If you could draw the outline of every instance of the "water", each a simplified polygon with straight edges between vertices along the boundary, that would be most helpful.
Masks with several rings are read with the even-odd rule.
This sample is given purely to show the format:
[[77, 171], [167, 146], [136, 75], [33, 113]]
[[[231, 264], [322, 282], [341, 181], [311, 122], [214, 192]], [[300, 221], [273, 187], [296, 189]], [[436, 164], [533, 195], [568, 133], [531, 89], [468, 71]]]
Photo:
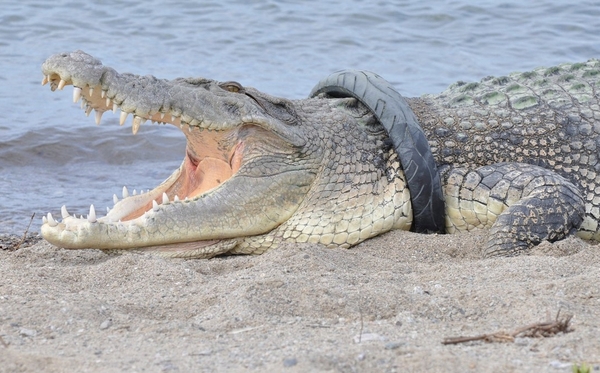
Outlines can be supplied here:
[[439, 92], [456, 80], [474, 81], [488, 75], [498, 75], [566, 62], [581, 61], [600, 56], [600, 5], [591, 2], [510, 0], [506, 1], [365, 1], [335, 0], [325, 1], [257, 0], [177, 2], [143, 1], [43, 1], [21, 0], [2, 5], [0, 16], [0, 233], [22, 233], [35, 211], [36, 215], [32, 230], [39, 229], [41, 215], [49, 211], [59, 215], [60, 206], [66, 203], [72, 213], [85, 214], [91, 202], [100, 210], [100, 206], [111, 206], [112, 196], [126, 185], [131, 189], [152, 188], [169, 175], [182, 160], [184, 143], [176, 128], [144, 126], [134, 138], [129, 127], [119, 127], [115, 115], [106, 114], [99, 128], [71, 101], [70, 90], [52, 94], [47, 87], [41, 87], [41, 63], [53, 53], [82, 49], [120, 71], [174, 78], [180, 76], [202, 76], [224, 81], [235, 80], [271, 94], [291, 98], [304, 98], [316, 82], [331, 72], [344, 68], [366, 69], [376, 72], [392, 82], [403, 95], [410, 96]]

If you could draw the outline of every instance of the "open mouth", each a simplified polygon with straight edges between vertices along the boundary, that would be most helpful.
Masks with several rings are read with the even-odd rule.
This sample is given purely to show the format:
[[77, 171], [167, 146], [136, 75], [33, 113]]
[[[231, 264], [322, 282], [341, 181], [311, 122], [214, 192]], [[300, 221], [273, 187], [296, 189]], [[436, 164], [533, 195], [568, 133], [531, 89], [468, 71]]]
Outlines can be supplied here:
[[[146, 212], [161, 204], [178, 202], [198, 198], [223, 184], [235, 174], [241, 166], [244, 146], [243, 142], [235, 139], [238, 130], [223, 131], [201, 134], [202, 130], [196, 128], [191, 131], [187, 131], [187, 145], [186, 154], [180, 167], [166, 180], [156, 188], [134, 198], [126, 199], [120, 201], [114, 197], [115, 207], [108, 212], [106, 218], [113, 221], [128, 221], [140, 217]], [[124, 197], [127, 197], [128, 192], [124, 189]]]
[[[127, 222], [143, 217], [146, 212], [157, 209], [159, 205], [173, 203], [184, 203], [191, 199], [198, 198], [225, 183], [240, 169], [243, 160], [244, 142], [238, 137], [240, 128], [224, 130], [214, 130], [209, 127], [200, 127], [195, 119], [173, 111], [150, 113], [146, 115], [139, 115], [127, 112], [117, 101], [117, 97], [109, 98], [106, 91], [99, 86], [93, 87], [73, 87], [73, 102], [80, 102], [87, 116], [95, 110], [95, 122], [99, 125], [104, 112], [111, 110], [116, 113], [121, 108], [119, 123], [124, 126], [129, 115], [133, 114], [132, 131], [134, 135], [147, 120], [161, 124], [171, 124], [179, 127], [187, 138], [186, 155], [180, 167], [166, 180], [154, 189], [139, 193], [135, 191], [131, 194], [124, 186], [121, 200], [117, 195], [113, 196], [114, 207], [103, 217], [97, 217], [93, 204], [86, 218], [82, 217], [78, 220], [90, 222]], [[44, 76], [42, 84], [51, 83], [52, 89], [63, 89], [66, 83], [58, 74]], [[64, 221], [69, 218], [71, 224], [76, 224], [64, 205], [60, 210]], [[42, 219], [51, 226], [55, 226], [59, 223], [50, 213]]]

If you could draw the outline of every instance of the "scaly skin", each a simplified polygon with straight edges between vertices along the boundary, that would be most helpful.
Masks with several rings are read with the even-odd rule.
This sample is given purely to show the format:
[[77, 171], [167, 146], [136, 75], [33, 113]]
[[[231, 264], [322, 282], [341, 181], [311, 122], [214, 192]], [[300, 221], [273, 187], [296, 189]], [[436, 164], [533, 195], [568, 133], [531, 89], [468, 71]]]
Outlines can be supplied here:
[[[533, 164], [548, 169], [552, 169], [575, 185], [584, 200], [585, 214], [578, 235], [585, 239], [600, 240], [598, 222], [600, 218], [600, 111], [598, 85], [600, 78], [600, 60], [591, 60], [585, 63], [568, 64], [495, 78], [489, 77], [478, 83], [457, 82], [437, 96], [428, 95], [409, 101], [426, 133], [438, 164], [460, 165], [472, 169], [478, 166], [504, 162], [515, 162]], [[470, 224], [456, 221], [450, 225], [450, 231], [471, 229]], [[447, 205], [447, 210], [456, 207]]]
[[[180, 126], [188, 140], [187, 155], [181, 167], [165, 182], [150, 192], [120, 200], [106, 217], [96, 219], [94, 211], [88, 219], [75, 219], [63, 208], [63, 221], [59, 223], [49, 214], [42, 227], [43, 238], [58, 246], [68, 248], [135, 249], [142, 248], [178, 257], [209, 257], [222, 253], [260, 253], [285, 241], [318, 242], [328, 246], [347, 247], [394, 228], [409, 229], [411, 222], [409, 194], [396, 157], [386, 144], [385, 131], [371, 119], [370, 112], [352, 99], [327, 100], [315, 99], [294, 102], [269, 96], [233, 82], [223, 83], [202, 79], [180, 79], [168, 81], [117, 73], [89, 55], [79, 52], [52, 56], [43, 64], [43, 72], [53, 89], [72, 84], [79, 88], [88, 108], [101, 112], [112, 109], [114, 104], [124, 112], [134, 114], [133, 131], [137, 132], [142, 120], [148, 119]], [[230, 178], [212, 177], [214, 173], [234, 175]], [[206, 185], [208, 179], [216, 181]]]
[[[131, 249], [151, 251], [171, 256], [206, 258], [223, 253], [261, 253], [284, 242], [311, 242], [333, 247], [349, 247], [391, 229], [411, 229], [412, 219], [410, 196], [398, 158], [391, 148], [387, 134], [368, 109], [354, 99], [326, 97], [292, 101], [273, 97], [233, 82], [221, 83], [205, 79], [158, 80], [152, 77], [118, 73], [82, 51], [51, 56], [43, 65], [44, 80], [54, 89], [75, 85], [74, 99], [84, 98], [86, 113], [120, 109], [134, 115], [132, 127], [135, 134], [146, 119], [180, 126], [188, 141], [187, 154], [180, 168], [153, 191], [120, 200], [106, 217], [97, 218], [92, 208], [87, 219], [76, 219], [63, 208], [61, 223], [48, 214], [41, 229], [45, 239], [58, 246], [69, 248]], [[486, 255], [512, 255], [545, 239], [557, 240], [579, 229], [582, 237], [598, 239], [600, 194], [595, 191], [600, 182], [596, 177], [600, 109], [594, 87], [600, 70], [597, 60], [582, 64], [568, 65], [469, 84], [457, 83], [441, 94], [408, 100], [428, 138], [442, 175], [446, 204], [446, 229], [451, 232], [491, 226], [490, 239], [485, 248]]]

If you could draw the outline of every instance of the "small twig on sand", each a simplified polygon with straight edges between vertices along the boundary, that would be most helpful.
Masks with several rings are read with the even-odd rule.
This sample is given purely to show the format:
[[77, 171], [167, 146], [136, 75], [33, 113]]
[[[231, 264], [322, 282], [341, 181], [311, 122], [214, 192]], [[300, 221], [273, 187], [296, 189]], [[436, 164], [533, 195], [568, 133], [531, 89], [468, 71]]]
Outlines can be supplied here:
[[486, 342], [513, 342], [516, 337], [549, 337], [557, 334], [561, 332], [566, 333], [570, 331], [570, 322], [572, 318], [572, 315], [567, 315], [560, 319], [560, 310], [559, 310], [554, 321], [550, 321], [532, 324], [521, 327], [509, 333], [501, 331], [489, 334], [485, 334], [471, 337], [467, 336], [445, 338], [442, 342], [442, 344], [457, 344], [472, 341], [482, 340]]
[[18, 250], [21, 245], [22, 244], [24, 243], [27, 237], [28, 232], [33, 220], [35, 216], [35, 212], [34, 212], [31, 217], [30, 221], [28, 225], [20, 242], [19, 242], [11, 249], [14, 251]]

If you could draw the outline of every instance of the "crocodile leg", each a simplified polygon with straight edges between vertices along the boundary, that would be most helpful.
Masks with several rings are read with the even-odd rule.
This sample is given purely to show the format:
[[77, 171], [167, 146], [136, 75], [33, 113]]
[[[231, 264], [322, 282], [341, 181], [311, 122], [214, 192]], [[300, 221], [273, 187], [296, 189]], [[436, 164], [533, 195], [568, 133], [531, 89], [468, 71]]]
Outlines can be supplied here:
[[546, 240], [555, 241], [577, 231], [583, 220], [585, 213], [584, 201], [577, 187], [567, 180], [553, 171], [532, 165], [516, 163], [497, 163], [470, 171], [464, 168], [447, 169], [444, 173], [447, 216], [446, 227], [449, 233], [480, 228], [491, 228], [484, 250], [484, 256], [509, 256], [516, 255]]

